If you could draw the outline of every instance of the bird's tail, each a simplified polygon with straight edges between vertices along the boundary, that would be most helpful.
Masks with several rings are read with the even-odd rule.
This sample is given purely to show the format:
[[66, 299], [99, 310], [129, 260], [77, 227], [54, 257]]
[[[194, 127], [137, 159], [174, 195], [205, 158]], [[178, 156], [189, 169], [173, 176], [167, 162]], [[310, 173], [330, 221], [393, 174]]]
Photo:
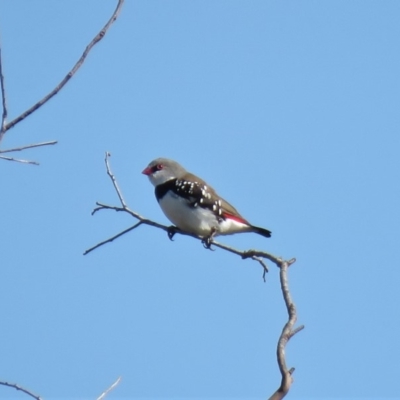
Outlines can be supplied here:
[[252, 226], [252, 230], [253, 232], [261, 235], [268, 238], [271, 237], [271, 231], [268, 230], [260, 227]]

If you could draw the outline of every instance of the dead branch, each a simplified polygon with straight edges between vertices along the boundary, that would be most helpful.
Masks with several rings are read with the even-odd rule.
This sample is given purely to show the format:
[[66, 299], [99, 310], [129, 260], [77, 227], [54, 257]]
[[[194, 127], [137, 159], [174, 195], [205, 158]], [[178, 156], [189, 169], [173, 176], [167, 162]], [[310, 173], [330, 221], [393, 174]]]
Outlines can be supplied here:
[[138, 227], [142, 222], [140, 220], [138, 223], [113, 236], [101, 242], [86, 250], [83, 254], [84, 255], [88, 254], [89, 253], [99, 247], [107, 243], [109, 243], [113, 241], [119, 237]]
[[19, 147], [3, 150], [0, 149], [0, 154], [3, 153], [5, 153], [19, 151], [25, 150], [31, 148], [39, 147], [57, 144], [57, 141], [47, 141], [49, 142], [44, 142], [33, 144], [26, 145]]
[[120, 382], [122, 378], [120, 377], [118, 377], [116, 381], [103, 392], [96, 400], [102, 400], [106, 397], [108, 393], [114, 389]]
[[[304, 329], [304, 325], [294, 328], [297, 318], [296, 308], [290, 294], [288, 282], [288, 268], [297, 260], [293, 259], [287, 261], [273, 255], [264, 251], [251, 249], [249, 250], [239, 250], [218, 242], [212, 239], [211, 244], [214, 246], [240, 256], [243, 259], [251, 259], [258, 262], [263, 268], [263, 278], [265, 283], [265, 276], [268, 270], [265, 259], [271, 261], [280, 269], [280, 283], [283, 296], [288, 315], [288, 319], [284, 326], [278, 341], [277, 350], [277, 359], [278, 365], [281, 375], [281, 384], [277, 391], [268, 400], [280, 400], [284, 398], [288, 392], [293, 382], [292, 375], [295, 369], [293, 368], [288, 369], [286, 364], [285, 353], [286, 345], [291, 338], [300, 331]], [[120, 202], [122, 206], [113, 206], [98, 202], [92, 212], [92, 216], [100, 210], [111, 210], [127, 213], [139, 221], [136, 224], [86, 250], [83, 254], [85, 255], [107, 243], [109, 243], [121, 236], [137, 228], [142, 225], [147, 225], [166, 231], [172, 241], [171, 231], [171, 227], [156, 222], [148, 219], [133, 211], [127, 206], [109, 163], [110, 153], [106, 151], [105, 158], [105, 162], [107, 174], [111, 180]], [[182, 231], [173, 226], [173, 234], [177, 233], [183, 235], [190, 236], [201, 241], [203, 238], [193, 234]]]
[[[108, 31], [110, 27], [118, 17], [122, 7], [124, 0], [118, 0], [117, 5], [111, 17], [101, 30], [86, 47], [82, 55], [73, 67], [55, 88], [32, 106], [17, 117], [8, 123], [6, 122], [8, 113], [6, 98], [5, 81], [3, 71], [1, 45], [0, 46], [0, 80], [2, 104], [3, 111], [0, 132], [0, 142], [1, 142], [6, 132], [37, 110], [47, 102], [61, 90], [76, 73], [83, 64], [92, 48], [102, 39]], [[42, 143], [24, 146], [14, 149], [1, 150], [1, 153], [24, 150], [23, 149], [43, 146], [58, 143], [55, 141]], [[1, 157], [2, 159], [38, 165], [38, 162], [17, 159], [10, 157]]]
[[13, 157], [1, 156], [0, 155], [0, 159], [2, 159], [10, 161], [22, 163], [24, 164], [39, 165], [39, 163], [35, 161], [23, 159], [18, 159]]
[[114, 12], [109, 20], [101, 30], [86, 47], [82, 55], [71, 70], [67, 74], [62, 80], [54, 89], [35, 104], [16, 118], [10, 122], [5, 126], [5, 131], [9, 130], [17, 124], [35, 111], [42, 106], [62, 89], [66, 84], [75, 74], [84, 62], [87, 56], [91, 50], [99, 41], [103, 39], [110, 27], [117, 18], [121, 10], [124, 0], [118, 0], [118, 3]]
[[[17, 384], [14, 384], [3, 381], [0, 381], [0, 385], [1, 385], [14, 388], [19, 391], [21, 391], [32, 397], [37, 400], [42, 400], [44, 399], [39, 396], [34, 394], [34, 393], [27, 389]], [[122, 377], [118, 377], [116, 381], [105, 390], [96, 400], [103, 400], [108, 394], [110, 392], [121, 382]]]
[[0, 143], [1, 141], [6, 129], [6, 121], [8, 113], [7, 108], [6, 96], [5, 89], [4, 77], [2, 63], [2, 56], [1, 41], [0, 44], [0, 85], [1, 89], [2, 105], [3, 109], [2, 116], [2, 120], [0, 130]]
[[34, 394], [30, 391], [16, 384], [12, 384], [7, 382], [1, 381], [0, 380], [0, 385], [4, 385], [5, 386], [14, 388], [19, 391], [21, 391], [32, 397], [37, 400], [44, 400], [39, 396]]
[[112, 174], [110, 169], [109, 162], [110, 153], [106, 152], [105, 161], [107, 173], [110, 178], [117, 193], [119, 199], [123, 207], [123, 208], [127, 208], [126, 204], [117, 182], [113, 174]]
[[284, 398], [290, 389], [293, 379], [292, 375], [296, 368], [287, 368], [285, 357], [285, 351], [286, 345], [291, 338], [304, 328], [304, 324], [294, 329], [293, 328], [297, 320], [297, 316], [295, 304], [293, 303], [289, 289], [288, 282], [288, 267], [296, 261], [294, 258], [288, 261], [282, 261], [280, 265], [280, 280], [281, 288], [288, 315], [288, 320], [284, 326], [278, 341], [277, 350], [277, 356], [278, 364], [281, 375], [281, 384], [277, 391], [268, 400], [279, 400]]

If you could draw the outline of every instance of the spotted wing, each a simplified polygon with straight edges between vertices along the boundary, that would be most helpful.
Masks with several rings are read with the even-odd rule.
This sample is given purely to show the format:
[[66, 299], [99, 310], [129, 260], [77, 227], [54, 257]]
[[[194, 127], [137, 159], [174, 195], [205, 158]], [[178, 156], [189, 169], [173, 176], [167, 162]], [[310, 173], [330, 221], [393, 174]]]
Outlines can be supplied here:
[[187, 174], [184, 178], [176, 181], [173, 192], [187, 199], [191, 207], [200, 207], [211, 210], [217, 217], [224, 219], [230, 218], [240, 222], [248, 224], [248, 223], [238, 212], [234, 207], [216, 193], [214, 189], [205, 183], [204, 181], [192, 174]]

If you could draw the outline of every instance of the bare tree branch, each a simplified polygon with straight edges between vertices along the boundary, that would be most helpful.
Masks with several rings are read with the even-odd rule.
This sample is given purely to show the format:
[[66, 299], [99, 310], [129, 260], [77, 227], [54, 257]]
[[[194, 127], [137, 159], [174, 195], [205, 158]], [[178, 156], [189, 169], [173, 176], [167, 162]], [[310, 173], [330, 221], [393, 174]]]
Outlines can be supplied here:
[[[294, 258], [288, 261], [264, 251], [251, 249], [246, 251], [237, 249], [218, 242], [212, 239], [211, 244], [234, 254], [238, 255], [243, 259], [249, 258], [260, 263], [263, 268], [263, 280], [268, 270], [265, 259], [274, 263], [280, 270], [280, 283], [283, 296], [288, 315], [288, 319], [283, 328], [278, 341], [277, 350], [277, 359], [278, 365], [281, 375], [281, 385], [268, 400], [280, 400], [284, 398], [290, 389], [293, 379], [292, 375], [295, 370], [294, 368], [287, 369], [285, 354], [286, 345], [290, 339], [305, 327], [302, 325], [294, 329], [297, 318], [296, 308], [291, 296], [288, 283], [288, 268], [296, 261]], [[199, 240], [203, 240], [203, 238], [193, 234], [182, 231], [174, 226], [172, 232], [170, 227], [166, 226], [145, 218], [136, 212], [128, 208], [119, 188], [117, 181], [111, 170], [109, 162], [110, 153], [106, 151], [105, 160], [107, 174], [110, 178], [122, 206], [111, 206], [96, 201], [96, 206], [92, 212], [92, 216], [100, 210], [111, 210], [127, 213], [139, 221], [134, 225], [86, 250], [83, 255], [85, 255], [103, 245], [112, 241], [126, 233], [137, 228], [142, 225], [148, 225], [166, 231], [171, 240], [175, 233], [192, 237]]]
[[129, 228], [128, 228], [121, 232], [108, 239], [105, 240], [86, 250], [83, 254], [84, 255], [88, 254], [89, 253], [99, 247], [107, 243], [109, 243], [121, 236], [138, 227], [142, 222], [139, 221], [139, 222]]
[[297, 316], [295, 304], [293, 303], [289, 289], [287, 275], [289, 266], [295, 262], [295, 258], [288, 261], [282, 261], [280, 265], [280, 278], [281, 288], [288, 315], [288, 320], [284, 326], [277, 345], [277, 356], [278, 364], [281, 374], [281, 384], [277, 391], [268, 400], [280, 400], [284, 398], [290, 389], [293, 379], [292, 375], [296, 368], [287, 368], [285, 357], [285, 348], [288, 341], [296, 334], [304, 328], [304, 324], [294, 329], [293, 328], [297, 320]]
[[33, 144], [27, 145], [20, 147], [3, 150], [0, 149], [0, 154], [3, 153], [13, 152], [18, 151], [26, 150], [26, 149], [44, 146], [53, 145], [59, 143], [56, 141], [46, 141], [48, 142], [44, 142]]
[[[14, 384], [3, 381], [0, 381], [0, 385], [1, 385], [14, 388], [19, 391], [21, 391], [32, 397], [37, 400], [44, 400], [40, 396], [36, 395], [32, 392], [29, 390], [24, 388], [17, 384]], [[121, 382], [122, 378], [123, 377], [118, 377], [116, 381], [105, 390], [96, 400], [103, 400], [108, 394], [110, 392]]]
[[16, 384], [12, 384], [7, 382], [1, 381], [0, 380], [0, 385], [3, 385], [9, 387], [15, 388], [15, 389], [23, 392], [37, 400], [44, 400], [39, 396], [34, 394], [30, 391]]
[[[42, 106], [60, 91], [76, 73], [83, 64], [92, 48], [102, 39], [108, 31], [110, 27], [119, 16], [124, 0], [118, 0], [117, 5], [111, 17], [101, 30], [86, 47], [82, 55], [69, 72], [54, 89], [32, 106], [10, 122], [7, 124], [7, 117], [8, 113], [6, 97], [5, 82], [2, 59], [1, 44], [0, 45], [0, 84], [2, 103], [2, 110], [3, 108], [0, 130], [0, 142], [1, 142], [6, 132], [37, 110]], [[4, 150], [0, 151], [2, 153], [25, 150], [25, 149], [50, 145], [56, 144], [58, 141], [52, 141], [22, 146], [17, 148]], [[35, 165], [40, 165], [37, 162], [13, 158], [14, 157], [0, 157], [1, 159]]]
[[5, 131], [9, 130], [17, 124], [35, 111], [43, 105], [61, 90], [66, 84], [74, 75], [83, 64], [87, 56], [91, 50], [105, 35], [110, 27], [117, 18], [121, 10], [124, 0], [118, 0], [118, 3], [114, 12], [109, 20], [102, 29], [93, 39], [87, 46], [79, 60], [78, 60], [74, 66], [57, 86], [49, 93], [30, 108], [24, 112], [12, 121], [5, 125]]
[[0, 43], [0, 84], [1, 88], [2, 106], [3, 110], [2, 114], [2, 118], [0, 130], [0, 143], [2, 139], [6, 130], [6, 121], [8, 113], [7, 108], [6, 96], [5, 89], [5, 83], [3, 71], [2, 57], [2, 53], [1, 42]]
[[114, 176], [111, 172], [109, 164], [109, 157], [112, 155], [108, 152], [106, 152], [105, 161], [107, 173], [111, 180], [116, 191], [123, 208], [127, 208], [127, 206], [125, 202], [122, 194], [119, 187], [117, 182]]
[[10, 161], [22, 163], [27, 164], [35, 165], [39, 165], [39, 163], [35, 161], [27, 160], [23, 159], [19, 159], [11, 157], [4, 156], [0, 156], [0, 159], [2, 159]]
[[95, 400], [102, 400], [106, 397], [108, 393], [114, 389], [120, 382], [122, 378], [121, 377], [117, 377], [119, 378], [109, 387]]

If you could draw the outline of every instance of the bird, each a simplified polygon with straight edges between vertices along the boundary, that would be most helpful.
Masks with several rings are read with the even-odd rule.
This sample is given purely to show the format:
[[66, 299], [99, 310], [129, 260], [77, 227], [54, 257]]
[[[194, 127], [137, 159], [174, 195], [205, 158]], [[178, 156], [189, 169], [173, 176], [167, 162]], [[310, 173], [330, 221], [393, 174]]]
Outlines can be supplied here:
[[204, 246], [209, 248], [214, 236], [248, 232], [253, 232], [268, 238], [271, 237], [271, 231], [251, 224], [229, 203], [217, 194], [215, 190], [202, 179], [189, 172], [177, 162], [166, 158], [157, 158], [149, 163], [142, 173], [147, 176], [155, 188], [155, 196], [162, 210], [166, 216], [175, 226], [171, 226], [168, 235], [171, 240], [176, 231], [176, 227], [183, 231], [197, 236], [203, 239]]

